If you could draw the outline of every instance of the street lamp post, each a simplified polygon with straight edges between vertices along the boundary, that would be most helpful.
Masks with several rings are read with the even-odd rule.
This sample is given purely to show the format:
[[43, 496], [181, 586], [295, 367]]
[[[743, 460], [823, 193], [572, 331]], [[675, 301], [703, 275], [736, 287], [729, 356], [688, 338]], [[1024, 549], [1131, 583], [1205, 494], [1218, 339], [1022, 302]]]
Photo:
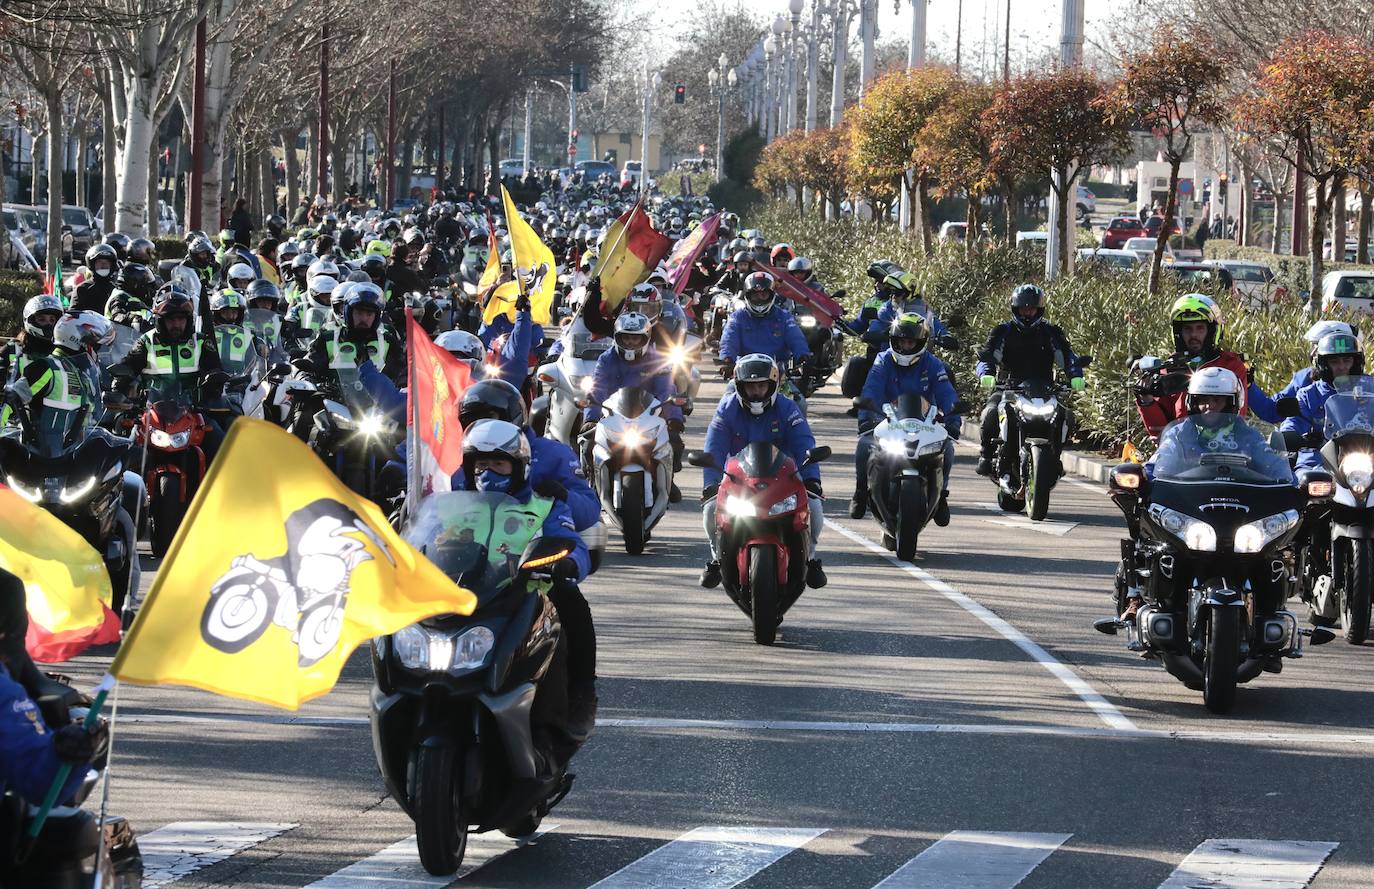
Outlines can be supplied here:
[[804, 5], [804, 0], [789, 0], [791, 47], [789, 54], [788, 109], [788, 129], [796, 129], [798, 125], [797, 103], [798, 95], [798, 84], [800, 79], [799, 62], [797, 50], [804, 38], [800, 22], [800, 15]]
[[641, 172], [639, 185], [641, 194], [647, 194], [649, 178], [649, 147], [652, 99], [663, 81], [660, 72], [651, 72], [646, 66], [645, 75], [645, 88], [641, 145]]
[[867, 86], [874, 76], [876, 60], [877, 17], [877, 0], [860, 0], [859, 12], [860, 16], [861, 56], [860, 100], [861, 102]]
[[776, 79], [774, 60], [776, 52], [776, 38], [771, 34], [764, 40], [765, 63], [763, 112], [764, 122], [764, 136], [765, 142], [771, 142], [776, 134], [774, 127], [776, 119], [774, 100], [774, 83]]
[[816, 129], [817, 117], [818, 82], [822, 7], [820, 0], [812, 0], [811, 18], [806, 45], [807, 61], [807, 86], [805, 120], [805, 128], [808, 133]]
[[[1064, 0], [1061, 30], [1061, 42], [1060, 65], [1066, 68], [1081, 65], [1084, 27], [1084, 0]], [[1051, 171], [1054, 186], [1050, 190], [1048, 198], [1049, 224], [1047, 229], [1046, 276], [1050, 280], [1058, 276], [1060, 269], [1060, 252], [1067, 252], [1071, 270], [1074, 254], [1072, 250], [1064, 251], [1059, 225], [1060, 199], [1057, 190], [1061, 185], [1058, 173]]]
[[832, 51], [833, 69], [830, 126], [838, 126], [842, 120], [845, 89], [845, 69], [847, 61], [848, 33], [853, 6], [853, 0], [836, 0], [832, 12]]
[[735, 70], [730, 68], [728, 56], [723, 52], [718, 59], [718, 69], [712, 69], [708, 72], [711, 88], [716, 94], [718, 103], [717, 138], [715, 158], [715, 172], [717, 181], [721, 180], [723, 173], [723, 154], [725, 98], [727, 89], [732, 90], [736, 87], [738, 80]]

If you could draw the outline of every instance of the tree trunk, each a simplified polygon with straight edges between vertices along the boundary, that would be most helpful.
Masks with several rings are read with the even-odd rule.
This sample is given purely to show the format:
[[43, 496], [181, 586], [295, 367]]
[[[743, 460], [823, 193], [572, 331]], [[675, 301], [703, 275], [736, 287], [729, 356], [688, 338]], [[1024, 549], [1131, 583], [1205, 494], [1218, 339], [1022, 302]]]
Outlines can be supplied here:
[[[1059, 197], [1057, 218], [1049, 222], [1056, 227], [1059, 234], [1059, 254], [1055, 259], [1061, 275], [1069, 272], [1068, 256], [1070, 252], [1069, 239], [1070, 230], [1069, 223], [1069, 208], [1072, 203], [1066, 195], [1074, 193], [1074, 180], [1069, 177], [1069, 168], [1065, 166], [1059, 170], [1058, 180], [1060, 184], [1056, 191]], [[1052, 180], [1051, 188], [1055, 188]]]
[[88, 207], [88, 193], [87, 164], [89, 149], [89, 127], [84, 120], [79, 122], [76, 132], [77, 144], [74, 183], [75, 189], [75, 204], [82, 207]]
[[225, 155], [225, 140], [223, 132], [209, 123], [207, 113], [206, 129], [207, 137], [202, 148], [202, 161], [204, 165], [201, 181], [201, 202], [203, 219], [213, 224], [217, 228], [224, 218], [223, 173], [223, 162]]
[[1009, 246], [1014, 244], [1015, 234], [1017, 227], [1017, 208], [1018, 204], [1016, 191], [1013, 184], [1004, 183], [1003, 190], [1005, 235]]
[[149, 143], [147, 156], [148, 160], [146, 219], [147, 237], [153, 239], [159, 237], [161, 219], [159, 202], [160, 192], [160, 184], [158, 172], [159, 153], [156, 135], [157, 127], [154, 123], [154, 139]]
[[276, 213], [277, 205], [277, 196], [274, 165], [269, 143], [260, 149], [258, 153], [259, 162], [260, 186], [262, 198], [262, 219], [265, 230], [267, 218]]
[[933, 252], [933, 241], [931, 235], [929, 220], [929, 183], [926, 177], [921, 176], [917, 178], [914, 193], [916, 201], [916, 210], [912, 217], [917, 226], [924, 256], [930, 256]]
[[306, 146], [305, 169], [304, 174], [306, 178], [305, 191], [306, 198], [312, 198], [316, 194], [317, 184], [315, 176], [318, 163], [317, 158], [320, 146], [319, 139], [319, 123], [317, 119], [311, 119], [308, 123], [306, 134]]
[[40, 204], [41, 168], [41, 158], [43, 154], [40, 150], [40, 140], [44, 137], [36, 137], [31, 140], [30, 146], [31, 164], [31, 175], [29, 204], [36, 205]]
[[[127, 78], [129, 91], [122, 152], [116, 208], [113, 230], [135, 237], [141, 236], [149, 212], [148, 199], [152, 174], [149, 162], [155, 140], [155, 129], [152, 106], [156, 98], [144, 77]], [[106, 220], [111, 218], [107, 209]]]
[[966, 212], [966, 229], [964, 247], [966, 259], [972, 259], [977, 252], [976, 240], [978, 240], [979, 208], [978, 199], [971, 193], [968, 197]]
[[1370, 263], [1369, 250], [1371, 219], [1371, 209], [1374, 204], [1374, 192], [1369, 184], [1362, 184], [1360, 190], [1360, 206], [1357, 224], [1357, 241], [1356, 262], [1361, 265]]
[[1344, 262], [1346, 242], [1347, 221], [1346, 198], [1346, 188], [1342, 177], [1333, 189], [1332, 202], [1332, 263]]
[[1177, 212], [1177, 190], [1181, 157], [1171, 158], [1169, 190], [1166, 200], [1164, 217], [1152, 256], [1148, 282], [1148, 293], [1153, 294], [1159, 293], [1160, 273], [1163, 257], [1172, 229], [1172, 222]]
[[338, 139], [340, 140], [331, 142], [329, 157], [332, 174], [330, 199], [334, 206], [339, 206], [343, 201], [346, 190], [346, 172], [347, 156], [351, 140]]
[[795, 183], [792, 189], [796, 201], [798, 217], [803, 219], [805, 214], [804, 199], [804, 190], [800, 183]]
[[101, 90], [102, 108], [102, 209], [105, 233], [115, 231], [114, 227], [117, 197], [115, 117], [113, 98], [109, 89]]
[[[47, 200], [47, 247], [46, 264], [49, 276], [55, 274], [62, 261], [62, 233], [63, 175], [62, 98], [59, 92], [52, 90], [43, 96], [48, 117], [47, 158], [48, 177]], [[60, 280], [53, 293], [61, 294]]]
[[[1315, 180], [1315, 198], [1314, 216], [1309, 229], [1309, 254], [1310, 266], [1308, 312], [1315, 317], [1319, 314], [1321, 300], [1321, 280], [1324, 272], [1323, 261], [1323, 245], [1329, 202], [1327, 191], [1330, 180], [1323, 178]], [[1301, 199], [1302, 195], [1297, 195], [1294, 199]]]
[[286, 219], [290, 222], [297, 209], [299, 200], [299, 181], [300, 169], [299, 160], [296, 153], [296, 144], [299, 132], [292, 132], [288, 130], [283, 130], [278, 135], [282, 145], [285, 164], [285, 181]]

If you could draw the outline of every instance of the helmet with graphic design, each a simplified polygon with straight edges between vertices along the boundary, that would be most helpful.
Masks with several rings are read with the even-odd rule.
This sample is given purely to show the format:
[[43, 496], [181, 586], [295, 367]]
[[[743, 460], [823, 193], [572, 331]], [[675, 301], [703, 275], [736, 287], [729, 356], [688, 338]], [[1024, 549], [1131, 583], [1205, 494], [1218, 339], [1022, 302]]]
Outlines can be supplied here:
[[525, 487], [531, 456], [530, 444], [523, 430], [513, 423], [497, 419], [483, 419], [475, 422], [465, 430], [462, 447], [463, 470], [467, 489], [475, 491], [507, 493], [518, 491]]
[[113, 323], [98, 313], [88, 310], [65, 314], [57, 323], [53, 331], [53, 339], [56, 345], [73, 353], [88, 351], [93, 353], [102, 346], [114, 343], [115, 333]]
[[245, 307], [244, 295], [228, 287], [210, 296], [210, 307], [215, 324], [239, 325], [242, 320]]
[[24, 326], [26, 337], [49, 342], [53, 341], [54, 329], [64, 312], [61, 300], [57, 296], [40, 294], [29, 299], [24, 306]]
[[1336, 332], [1323, 336], [1317, 345], [1313, 360], [1313, 377], [1331, 384], [1336, 378], [1362, 375], [1364, 371], [1364, 356], [1358, 339], [1353, 334]]
[[916, 313], [909, 312], [899, 315], [891, 324], [888, 334], [890, 351], [893, 361], [904, 367], [913, 365], [926, 350], [928, 341], [928, 330], [925, 317]]
[[638, 360], [645, 355], [650, 345], [652, 323], [648, 317], [638, 312], [626, 312], [617, 317], [614, 328], [613, 339], [613, 347], [621, 357], [628, 361]]
[[781, 381], [781, 373], [775, 360], [767, 353], [752, 353], [742, 356], [737, 362], [734, 370], [735, 396], [739, 404], [750, 414], [756, 416], [762, 415], [775, 402]]
[[[1220, 309], [1211, 297], [1200, 293], [1191, 293], [1178, 297], [1170, 308], [1170, 319], [1176, 352], [1209, 358], [1218, 350], [1222, 331], [1222, 322]], [[1205, 325], [1205, 330], [1197, 325]]]
[[1212, 414], [1237, 414], [1243, 403], [1243, 391], [1240, 381], [1234, 372], [1224, 367], [1213, 366], [1199, 369], [1190, 376], [1186, 400], [1189, 415]]

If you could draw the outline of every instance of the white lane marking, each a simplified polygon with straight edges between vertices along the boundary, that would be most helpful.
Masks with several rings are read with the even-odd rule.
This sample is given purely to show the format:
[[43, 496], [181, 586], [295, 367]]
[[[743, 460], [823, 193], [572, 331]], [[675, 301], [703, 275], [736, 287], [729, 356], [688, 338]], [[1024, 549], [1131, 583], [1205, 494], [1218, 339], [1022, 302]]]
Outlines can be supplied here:
[[657, 849], [593, 885], [591, 889], [729, 889], [742, 883], [796, 849], [826, 832], [822, 829], [727, 827], [700, 827]]
[[1310, 883], [1339, 844], [1330, 842], [1229, 839], [1208, 839], [1189, 854], [1159, 889], [1302, 889]]
[[844, 536], [886, 559], [893, 565], [919, 580], [928, 587], [967, 611], [1017, 647], [1057, 678], [1092, 709], [1107, 726], [1114, 729], [1132, 730], [1136, 728], [1134, 723], [1079, 676], [1016, 628], [990, 610], [923, 569], [897, 559], [882, 547], [828, 517], [824, 523]]
[[876, 885], [873, 889], [1011, 889], [1019, 884], [1051, 854], [1070, 838], [1070, 834], [955, 831], [945, 836]]
[[1058, 537], [1064, 537], [1080, 523], [1049, 520], [1035, 522], [1023, 515], [1006, 512], [995, 504], [981, 503], [972, 503], [972, 507], [999, 514], [997, 518], [985, 518], [984, 522], [1031, 531]]
[[144, 868], [143, 887], [154, 889], [184, 878], [194, 872], [224, 860], [298, 826], [294, 823], [184, 821], [171, 823], [137, 838]]
[[411, 836], [309, 885], [305, 889], [427, 889], [446, 886], [469, 875], [506, 854], [534, 843], [545, 834], [558, 828], [557, 824], [543, 826], [531, 837], [514, 840], [496, 832], [471, 836], [468, 841], [463, 864], [454, 876], [435, 876], [426, 872], [419, 861], [416, 837]]

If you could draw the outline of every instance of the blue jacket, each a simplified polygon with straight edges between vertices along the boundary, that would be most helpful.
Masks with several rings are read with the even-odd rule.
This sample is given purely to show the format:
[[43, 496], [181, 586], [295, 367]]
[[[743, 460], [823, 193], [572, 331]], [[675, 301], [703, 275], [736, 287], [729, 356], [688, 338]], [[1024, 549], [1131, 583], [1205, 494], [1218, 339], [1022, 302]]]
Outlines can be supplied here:
[[893, 321], [901, 314], [910, 312], [929, 317], [931, 326], [930, 335], [938, 337], [948, 335], [948, 329], [930, 309], [922, 298], [898, 303], [889, 299], [880, 308], [876, 319], [871, 322], [861, 338], [866, 342], [881, 345], [887, 344], [889, 330]]
[[[944, 363], [929, 352], [922, 353], [913, 365], [905, 367], [894, 361], [890, 349], [886, 349], [876, 357], [862, 391], [862, 397], [869, 399], [877, 406], [891, 404], [902, 394], [918, 394], [937, 405], [944, 416], [946, 427], [953, 436], [957, 436], [963, 421], [952, 412], [957, 396]], [[881, 421], [881, 415], [870, 410], [861, 410], [859, 415], [860, 425]]]
[[746, 308], [737, 309], [728, 319], [723, 331], [718, 352], [722, 359], [736, 360], [746, 354], [759, 353], [771, 355], [782, 368], [794, 361], [811, 355], [805, 337], [791, 312], [776, 304], [764, 317], [756, 317]]
[[[512, 331], [515, 325], [504, 313], [495, 318], [490, 325], [483, 324], [478, 331], [478, 336], [486, 347], [490, 349], [493, 342], [499, 337]], [[541, 344], [545, 336], [541, 325], [533, 324], [530, 342], [534, 345]], [[517, 320], [520, 315], [527, 313], [517, 313]]]
[[[808, 450], [815, 446], [815, 439], [807, 421], [795, 403], [780, 394], [769, 409], [759, 416], [750, 415], [732, 392], [722, 397], [706, 432], [705, 451], [714, 457], [718, 466], [723, 468], [729, 458], [752, 443], [769, 442], [789, 456], [799, 465]], [[722, 477], [721, 469], [706, 467], [703, 471], [703, 486], [718, 485]], [[803, 479], [820, 479], [820, 468], [814, 464], [804, 468], [801, 473]]]
[[513, 328], [506, 338], [496, 359], [500, 378], [521, 390], [529, 371], [529, 355], [535, 343], [533, 336], [535, 331], [539, 330], [542, 341], [542, 329], [535, 325], [529, 312], [518, 312]]
[[615, 348], [605, 351], [598, 359], [593, 372], [593, 385], [588, 395], [589, 403], [584, 415], [585, 421], [592, 422], [599, 420], [602, 414], [599, 405], [616, 392], [630, 387], [646, 389], [665, 405], [660, 415], [666, 420], [682, 421], [681, 408], [669, 402], [673, 395], [673, 389], [670, 371], [655, 348], [651, 346], [643, 356], [632, 362], [625, 360]]
[[[55, 750], [55, 731], [45, 721], [37, 706], [23, 686], [12, 678], [4, 665], [0, 665], [0, 794], [8, 787], [34, 806], [41, 804], [61, 765]], [[79, 787], [86, 773], [86, 768], [73, 768], [58, 797], [59, 803], [68, 800]]]
[[[1299, 415], [1295, 417], [1285, 418], [1280, 426], [1281, 431], [1294, 431], [1304, 435], [1323, 432], [1325, 424], [1325, 404], [1338, 391], [1331, 384], [1318, 379], [1301, 388], [1296, 396], [1299, 403]], [[1297, 464], [1298, 468], [1315, 468], [1320, 466], [1322, 462], [1317, 450], [1310, 448], [1303, 448], [1299, 453]]]
[[[552, 481], [562, 485], [568, 492], [566, 503], [578, 532], [591, 527], [600, 520], [601, 505], [597, 496], [579, 472], [580, 461], [574, 451], [563, 443], [537, 436], [527, 427], [524, 432], [531, 447], [531, 461], [528, 472], [530, 488], [537, 489], [545, 481]], [[466, 486], [465, 473], [459, 472], [451, 477], [451, 485], [454, 490], [463, 490]]]
[[[1217, 437], [1200, 428], [1189, 416], [1169, 426], [1161, 435], [1159, 448], [1145, 465], [1147, 476], [1154, 479], [1158, 466], [1168, 467], [1175, 465], [1186, 467], [1195, 465], [1205, 451], [1211, 450]], [[1265, 438], [1241, 418], [1236, 418], [1229, 430], [1223, 431], [1231, 439], [1224, 451], [1249, 456], [1253, 470], [1274, 478], [1294, 482], [1294, 477], [1286, 459], [1270, 449]]]
[[1273, 397], [1275, 401], [1288, 397], [1297, 397], [1302, 388], [1312, 383], [1312, 368], [1308, 366], [1300, 369], [1294, 373], [1289, 383]]
[[407, 396], [392, 380], [375, 367], [370, 359], [362, 362], [359, 366], [359, 380], [365, 391], [373, 400], [377, 408], [398, 424], [406, 424]]

